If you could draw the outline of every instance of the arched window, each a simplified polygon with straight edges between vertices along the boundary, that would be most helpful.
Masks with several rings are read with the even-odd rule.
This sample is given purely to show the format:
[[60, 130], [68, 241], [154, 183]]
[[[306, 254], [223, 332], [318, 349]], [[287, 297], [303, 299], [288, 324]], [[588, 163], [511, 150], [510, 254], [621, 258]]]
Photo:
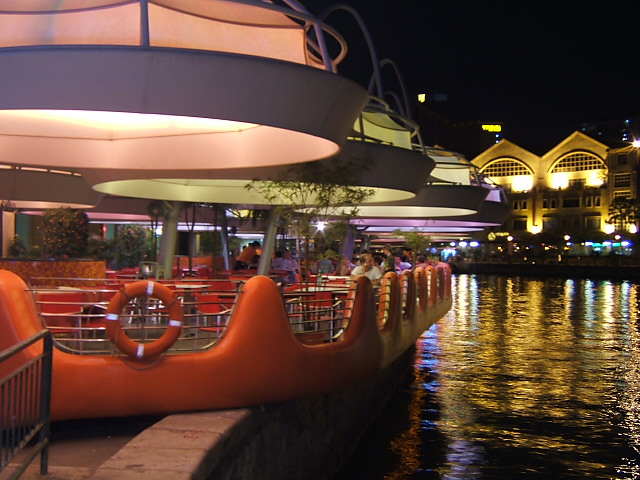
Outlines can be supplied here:
[[602, 159], [595, 155], [588, 152], [574, 152], [576, 153], [571, 153], [560, 158], [551, 168], [550, 173], [575, 172], [602, 169], [606, 169], [606, 165]]
[[512, 158], [499, 158], [488, 163], [480, 169], [480, 173], [484, 174], [490, 177], [504, 177], [526, 175], [532, 175], [533, 173], [531, 169], [527, 165], [520, 161]]

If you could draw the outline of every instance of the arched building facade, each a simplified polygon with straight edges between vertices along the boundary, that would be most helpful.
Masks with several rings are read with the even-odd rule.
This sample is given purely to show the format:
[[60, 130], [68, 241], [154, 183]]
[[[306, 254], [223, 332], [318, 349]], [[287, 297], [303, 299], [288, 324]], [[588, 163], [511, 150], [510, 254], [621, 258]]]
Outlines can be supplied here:
[[511, 213], [499, 230], [516, 238], [543, 232], [552, 235], [569, 236], [577, 241], [601, 240], [612, 234], [634, 234], [637, 230], [636, 221], [632, 219], [622, 222], [611, 222], [610, 206], [615, 200], [622, 199], [633, 205], [637, 199], [638, 169], [638, 148], [631, 146], [612, 148], [591, 137], [576, 131], [570, 135], [548, 152], [539, 156], [507, 140], [500, 141], [472, 160], [480, 172], [505, 188], [512, 207]]

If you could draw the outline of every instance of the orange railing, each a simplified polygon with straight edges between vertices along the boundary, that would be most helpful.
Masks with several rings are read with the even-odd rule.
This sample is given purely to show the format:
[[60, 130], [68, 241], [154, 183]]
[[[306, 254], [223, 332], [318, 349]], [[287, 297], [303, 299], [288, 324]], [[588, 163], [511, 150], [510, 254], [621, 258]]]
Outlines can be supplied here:
[[[31, 289], [43, 322], [52, 332], [56, 346], [68, 352], [78, 354], [111, 355], [117, 352], [105, 333], [105, 314], [110, 300], [116, 292], [134, 280], [106, 280], [98, 286], [93, 278], [86, 287], [43, 288], [32, 285]], [[159, 281], [171, 288], [184, 307], [184, 321], [181, 335], [167, 353], [174, 354], [205, 351], [214, 347], [224, 334], [231, 320], [235, 304], [243, 286], [251, 277], [230, 279], [176, 279]], [[355, 284], [350, 281], [341, 283], [296, 285], [283, 289], [282, 298], [285, 305], [291, 330], [301, 342], [312, 344], [336, 342], [348, 327], [352, 312]], [[399, 276], [393, 273], [387, 273], [375, 295], [378, 327], [382, 332], [393, 330], [399, 322], [410, 322], [450, 296], [450, 274], [444, 264], [439, 268], [431, 267], [417, 269], [414, 273], [406, 271]], [[135, 341], [146, 342], [158, 337], [168, 327], [169, 313], [157, 299], [132, 299], [120, 316], [124, 332]], [[77, 285], [82, 279], [74, 279]]]
[[[65, 319], [64, 324], [50, 329], [55, 343], [51, 418], [60, 419], [149, 414], [255, 405], [326, 393], [361, 382], [390, 364], [409, 348], [426, 329], [444, 315], [451, 306], [448, 265], [401, 274], [387, 273], [378, 289], [365, 276], [343, 285], [309, 285], [285, 292], [270, 278], [261, 275], [236, 283], [225, 280], [200, 282], [170, 280], [161, 283], [145, 280], [142, 285], [106, 280], [100, 285], [52, 289], [28, 285], [13, 273], [0, 270], [0, 350], [20, 342], [55, 320]], [[138, 348], [119, 350], [125, 343], [117, 335], [126, 335]], [[132, 296], [122, 303], [122, 288]], [[141, 356], [140, 351], [153, 352]]]

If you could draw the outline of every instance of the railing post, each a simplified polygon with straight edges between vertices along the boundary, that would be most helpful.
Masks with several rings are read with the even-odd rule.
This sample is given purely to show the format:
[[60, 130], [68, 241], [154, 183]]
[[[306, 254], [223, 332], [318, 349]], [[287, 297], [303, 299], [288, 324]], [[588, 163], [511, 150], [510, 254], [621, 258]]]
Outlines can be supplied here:
[[52, 361], [53, 345], [51, 332], [47, 330], [43, 338], [43, 355], [41, 369], [40, 421], [41, 425], [38, 442], [43, 446], [40, 462], [40, 474], [45, 476], [48, 472], [48, 461], [50, 428], [50, 413], [51, 401], [52, 379]]

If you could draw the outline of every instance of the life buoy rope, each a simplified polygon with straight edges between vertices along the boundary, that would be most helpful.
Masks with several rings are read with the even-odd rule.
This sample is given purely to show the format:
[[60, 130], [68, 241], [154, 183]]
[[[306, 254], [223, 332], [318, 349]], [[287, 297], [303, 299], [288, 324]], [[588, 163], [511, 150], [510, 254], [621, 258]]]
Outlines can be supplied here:
[[[164, 285], [151, 281], [139, 281], [127, 285], [115, 294], [109, 303], [106, 315], [106, 331], [109, 338], [121, 352], [134, 359], [146, 359], [153, 358], [163, 353], [175, 343], [181, 332], [183, 320], [183, 311], [181, 303], [170, 289]], [[123, 332], [120, 317], [123, 309], [133, 298], [146, 296], [160, 300], [169, 313], [168, 327], [160, 338], [148, 343], [139, 343], [133, 340]]]

